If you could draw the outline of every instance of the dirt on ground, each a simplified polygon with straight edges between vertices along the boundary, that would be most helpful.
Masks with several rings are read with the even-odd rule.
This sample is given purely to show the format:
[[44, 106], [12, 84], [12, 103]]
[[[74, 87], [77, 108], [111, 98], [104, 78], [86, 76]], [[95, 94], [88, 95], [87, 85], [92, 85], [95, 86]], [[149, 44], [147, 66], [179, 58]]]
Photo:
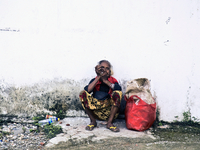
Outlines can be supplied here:
[[126, 149], [143, 150], [193, 150], [199, 150], [200, 148], [200, 126], [198, 123], [190, 122], [178, 122], [172, 123], [162, 122], [162, 125], [160, 126], [153, 127], [148, 130], [143, 132], [151, 132], [155, 139], [145, 138], [127, 138], [117, 137], [110, 139], [104, 139], [96, 142], [88, 141], [84, 143], [79, 143], [79, 144], [71, 142], [65, 143], [64, 142], [60, 143], [53, 148], [50, 149], [55, 149], [59, 150], [63, 149], [66, 150], [70, 149], [71, 150], [87, 150], [91, 149], [98, 150], [102, 149], [103, 150], [122, 150]]

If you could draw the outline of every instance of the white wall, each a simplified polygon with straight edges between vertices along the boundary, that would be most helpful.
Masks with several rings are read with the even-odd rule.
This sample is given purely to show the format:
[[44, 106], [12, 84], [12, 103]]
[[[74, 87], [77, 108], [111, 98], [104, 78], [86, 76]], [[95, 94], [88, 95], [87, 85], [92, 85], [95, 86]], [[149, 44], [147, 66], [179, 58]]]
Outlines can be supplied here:
[[67, 78], [77, 80], [95, 76], [94, 71], [94, 67], [100, 59], [108, 59], [113, 65], [115, 73], [114, 76], [119, 80], [123, 79], [128, 80], [143, 77], [145, 77], [151, 80], [151, 91], [156, 94], [159, 108], [161, 108], [161, 120], [173, 121], [175, 116], [182, 116], [182, 113], [190, 108], [193, 117], [200, 119], [200, 70], [199, 72], [200, 64], [200, 43], [200, 0], [151, 0], [147, 1], [133, 0], [73, 0], [36, 0], [32, 1], [20, 0], [0, 0], [0, 81], [20, 86], [25, 84], [27, 85], [39, 82], [43, 80], [57, 78]]

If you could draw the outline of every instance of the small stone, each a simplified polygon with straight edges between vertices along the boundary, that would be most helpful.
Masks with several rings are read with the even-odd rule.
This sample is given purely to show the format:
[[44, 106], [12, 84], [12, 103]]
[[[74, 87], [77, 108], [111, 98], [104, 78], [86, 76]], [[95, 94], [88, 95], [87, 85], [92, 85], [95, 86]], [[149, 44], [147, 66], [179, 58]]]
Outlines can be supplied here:
[[8, 147], [7, 146], [3, 146], [3, 149], [8, 149]]
[[4, 136], [3, 139], [3, 141], [7, 140], [7, 137]]
[[37, 130], [37, 126], [33, 126], [32, 128], [33, 130]]
[[40, 145], [44, 146], [46, 144], [43, 142], [41, 142]]
[[70, 124], [66, 124], [66, 126], [70, 126]]
[[44, 135], [45, 133], [44, 132], [40, 132], [40, 135]]
[[12, 139], [17, 139], [17, 136], [15, 134], [13, 137], [12, 135]]
[[1, 126], [4, 128], [7, 128], [7, 126], [5, 125]]
[[59, 122], [59, 124], [62, 124], [62, 122]]
[[7, 135], [8, 138], [12, 138], [14, 136], [12, 135]]
[[22, 140], [22, 137], [17, 138], [20, 140]]
[[2, 131], [5, 132], [11, 133], [11, 129], [7, 127], [4, 127]]

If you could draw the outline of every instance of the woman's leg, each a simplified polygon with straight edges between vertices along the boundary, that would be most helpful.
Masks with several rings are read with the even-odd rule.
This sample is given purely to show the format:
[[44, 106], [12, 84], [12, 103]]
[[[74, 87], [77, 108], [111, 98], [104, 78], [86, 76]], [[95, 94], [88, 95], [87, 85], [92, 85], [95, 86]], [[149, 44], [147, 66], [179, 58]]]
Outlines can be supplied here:
[[111, 109], [110, 115], [108, 120], [107, 123], [107, 127], [110, 127], [114, 125], [112, 123], [115, 116], [119, 109], [118, 107], [112, 106]]
[[120, 107], [121, 100], [122, 96], [122, 92], [120, 91], [114, 91], [112, 94], [113, 105], [112, 105], [110, 114], [107, 124], [107, 128], [113, 127], [112, 130], [114, 131], [118, 131], [120, 130], [116, 127], [114, 127], [113, 122], [114, 118]]
[[89, 108], [85, 107], [85, 110], [88, 115], [90, 119], [90, 125], [94, 125], [96, 128], [97, 125], [96, 120], [93, 113]]
[[89, 110], [88, 100], [88, 96], [86, 96], [90, 94], [85, 91], [82, 91], [79, 96], [80, 99], [82, 103], [82, 105], [88, 115], [90, 119], [90, 123], [87, 127], [86, 125], [86, 130], [93, 130], [93, 128], [97, 126], [96, 120], [92, 111], [91, 110], [90, 108]]

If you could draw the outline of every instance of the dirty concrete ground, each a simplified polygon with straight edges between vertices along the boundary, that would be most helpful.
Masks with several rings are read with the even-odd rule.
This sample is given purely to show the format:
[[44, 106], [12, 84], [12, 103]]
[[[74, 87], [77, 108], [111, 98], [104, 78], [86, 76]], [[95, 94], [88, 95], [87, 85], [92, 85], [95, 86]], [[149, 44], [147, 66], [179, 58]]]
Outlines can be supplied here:
[[66, 118], [60, 121], [63, 124], [56, 123], [62, 126], [64, 134], [63, 132], [52, 139], [46, 144], [45, 149], [57, 150], [66, 149], [72, 149], [76, 150], [81, 149], [85, 150], [92, 149], [119, 149], [119, 150], [123, 149], [127, 149], [146, 150], [146, 149], [153, 150], [181, 150], [185, 149], [192, 150], [200, 150], [200, 125], [192, 123], [191, 124], [177, 123], [171, 123], [162, 122], [162, 125], [157, 127], [151, 128], [147, 131], [141, 132], [126, 129], [125, 120], [123, 119], [116, 119], [114, 124], [120, 128], [120, 132], [116, 133], [112, 132], [106, 128], [105, 122], [101, 121], [98, 121], [98, 127], [91, 131], [86, 131], [84, 127], [90, 123], [89, 118], [79, 117], [73, 118]]

